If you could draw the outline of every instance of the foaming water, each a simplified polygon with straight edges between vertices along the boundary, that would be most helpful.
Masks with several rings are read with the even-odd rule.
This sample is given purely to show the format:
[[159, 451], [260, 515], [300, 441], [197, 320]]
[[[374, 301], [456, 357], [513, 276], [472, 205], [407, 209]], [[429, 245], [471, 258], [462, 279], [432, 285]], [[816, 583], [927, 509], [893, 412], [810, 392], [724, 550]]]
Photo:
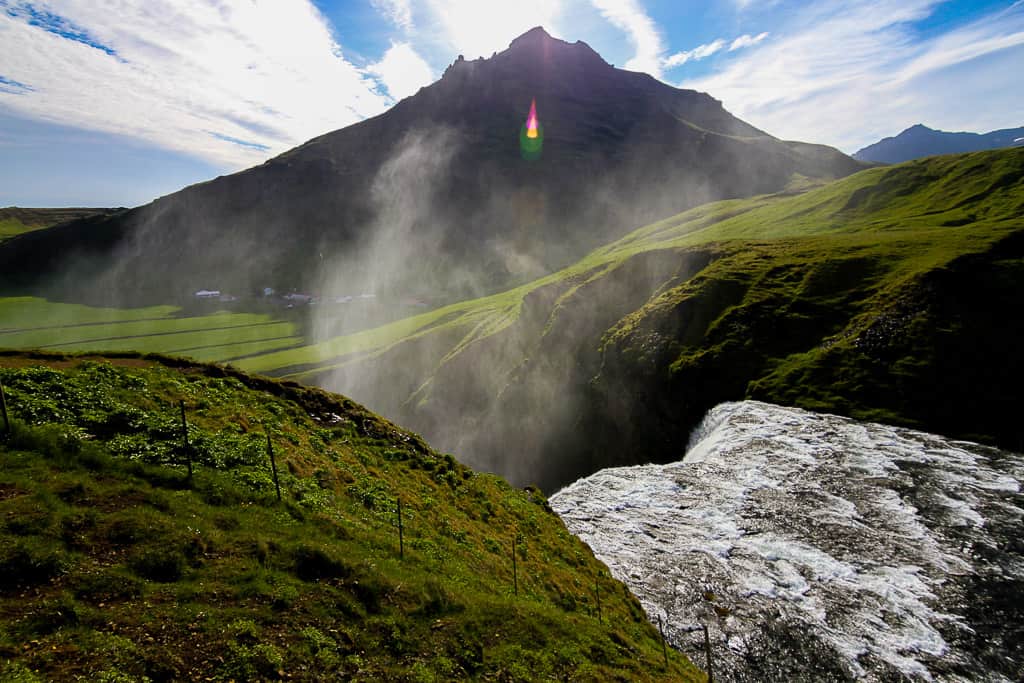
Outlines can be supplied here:
[[1020, 635], [1022, 611], [1017, 597], [1024, 584], [1024, 549], [1018, 537], [1024, 512], [1024, 457], [920, 432], [754, 402], [722, 404], [708, 413], [680, 463], [603, 470], [556, 493], [550, 502], [566, 523], [637, 594], [652, 618], [663, 617], [669, 641], [703, 663], [701, 625], [709, 624], [718, 676], [734, 681], [908, 680], [937, 681], [1017, 681], [1024, 668]]

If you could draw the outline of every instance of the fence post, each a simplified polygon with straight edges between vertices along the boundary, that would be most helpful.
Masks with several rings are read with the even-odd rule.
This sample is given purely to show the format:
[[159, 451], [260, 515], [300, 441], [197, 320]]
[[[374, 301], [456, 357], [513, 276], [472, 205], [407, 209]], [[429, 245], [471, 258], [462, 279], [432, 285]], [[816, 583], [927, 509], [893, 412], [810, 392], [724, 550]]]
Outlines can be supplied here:
[[277, 500], [281, 503], [281, 495], [275, 458], [271, 440], [269, 433], [266, 434], [267, 440], [267, 447], [272, 470], [272, 474], [275, 486]]
[[708, 627], [705, 623], [703, 626], [705, 645], [707, 679], [708, 683], [713, 683], [712, 659], [711, 652], [711, 647]]
[[658, 623], [659, 631], [661, 638], [662, 647], [663, 651], [664, 663], [667, 670], [669, 664], [668, 662], [667, 649], [664, 631], [663, 629], [662, 618], [660, 614], [658, 616]]
[[189, 441], [187, 420], [186, 419], [185, 404], [184, 400], [180, 400], [180, 408], [182, 429], [183, 445], [183, 449], [187, 464], [188, 480], [191, 481], [193, 476], [193, 467], [191, 455], [191, 447]]
[[513, 568], [514, 588], [514, 592], [517, 597], [518, 595], [518, 589], [516, 547], [516, 539], [514, 536], [512, 546], [512, 560]]
[[10, 435], [11, 431], [6, 401], [6, 398], [2, 382], [0, 380], [0, 411], [2, 415], [4, 423], [4, 435]]
[[596, 605], [599, 623], [603, 623], [602, 607], [601, 604], [600, 591], [599, 576], [595, 581], [595, 587]]
[[404, 559], [404, 532], [402, 516], [402, 507], [401, 498], [397, 497], [397, 506], [398, 524], [400, 547], [400, 559]]

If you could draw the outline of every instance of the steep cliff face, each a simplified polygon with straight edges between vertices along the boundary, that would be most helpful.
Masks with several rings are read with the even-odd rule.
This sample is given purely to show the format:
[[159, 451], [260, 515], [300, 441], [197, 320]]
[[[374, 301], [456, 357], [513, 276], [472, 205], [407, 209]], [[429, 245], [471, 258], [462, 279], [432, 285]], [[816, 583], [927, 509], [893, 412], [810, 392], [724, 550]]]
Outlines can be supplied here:
[[[101, 298], [112, 291], [128, 298], [160, 300], [201, 285], [236, 291], [249, 288], [317, 286], [327, 277], [342, 278], [359, 291], [375, 281], [397, 289], [466, 294], [496, 291], [511, 280], [522, 282], [578, 259], [589, 249], [642, 224], [709, 200], [778, 191], [796, 174], [819, 178], [839, 178], [863, 167], [858, 162], [828, 147], [780, 141], [732, 116], [710, 95], [671, 87], [643, 74], [614, 69], [584, 43], [567, 44], [535, 28], [493, 58], [454, 62], [441, 79], [377, 117], [316, 138], [257, 167], [190, 187], [124, 214], [26, 236], [0, 247], [0, 285], [6, 291], [38, 291], [45, 283], [53, 295]], [[520, 156], [518, 133], [534, 100], [545, 132], [541, 158], [530, 162]], [[399, 253], [403, 258], [387, 260], [386, 275], [364, 267], [358, 256], [378, 239], [386, 242], [368, 256]], [[67, 281], [54, 283], [54, 277], [68, 273]]]
[[1024, 586], [1024, 548], [1017, 532], [1024, 517], [1024, 456], [925, 433], [755, 402], [717, 405], [705, 418], [683, 460], [675, 463], [603, 470], [552, 495], [550, 503], [566, 522], [641, 599], [652, 619], [663, 618], [669, 640], [696, 659], [703, 654], [703, 625], [709, 626], [715, 674], [729, 681], [909, 680], [914, 681], [1017, 681], [1024, 672], [1024, 610], [1016, 597]]

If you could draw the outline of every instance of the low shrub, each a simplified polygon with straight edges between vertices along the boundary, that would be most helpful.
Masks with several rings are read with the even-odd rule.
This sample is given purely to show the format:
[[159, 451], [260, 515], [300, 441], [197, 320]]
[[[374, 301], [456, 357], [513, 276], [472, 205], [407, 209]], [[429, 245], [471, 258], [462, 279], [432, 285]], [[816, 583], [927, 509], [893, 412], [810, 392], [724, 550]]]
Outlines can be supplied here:
[[44, 600], [32, 611], [26, 616], [22, 625], [26, 635], [33, 636], [47, 635], [67, 626], [76, 626], [80, 621], [79, 608], [73, 599], [65, 593], [55, 598]]
[[70, 585], [76, 598], [95, 604], [136, 599], [143, 593], [143, 584], [139, 579], [126, 573], [111, 569], [98, 572], [78, 575]]
[[49, 539], [29, 538], [20, 539], [13, 544], [0, 548], [0, 591], [9, 591], [20, 587], [44, 584], [65, 573], [71, 566], [70, 558], [63, 550], [57, 542]]
[[353, 571], [352, 567], [346, 563], [331, 556], [323, 548], [307, 545], [300, 545], [291, 552], [293, 563], [294, 572], [297, 577], [305, 581], [315, 581], [325, 579], [346, 578], [352, 575]]
[[178, 549], [157, 549], [147, 548], [138, 553], [131, 559], [130, 564], [133, 571], [143, 578], [158, 582], [167, 583], [176, 582], [182, 578], [186, 565], [186, 558]]

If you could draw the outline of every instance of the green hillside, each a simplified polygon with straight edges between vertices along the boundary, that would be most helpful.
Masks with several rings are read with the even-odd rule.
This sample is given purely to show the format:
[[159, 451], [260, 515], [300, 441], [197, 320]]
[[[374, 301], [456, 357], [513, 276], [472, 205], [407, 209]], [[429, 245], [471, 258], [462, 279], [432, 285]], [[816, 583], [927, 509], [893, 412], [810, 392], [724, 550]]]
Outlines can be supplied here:
[[74, 220], [104, 214], [111, 214], [118, 211], [114, 209], [86, 208], [33, 208], [8, 207], [0, 209], [0, 242], [10, 237]]
[[863, 172], [812, 190], [712, 203], [646, 227], [593, 252], [570, 268], [503, 294], [459, 304], [348, 337], [244, 360], [242, 366], [346, 391], [479, 466], [552, 487], [604, 465], [674, 459], [683, 452], [689, 432], [705, 410], [721, 400], [751, 397], [919, 427], [1019, 448], [1024, 434], [1013, 411], [1024, 374], [1017, 347], [1024, 330], [1019, 310], [1024, 283], [1024, 150], [1015, 149], [932, 158]]
[[[636, 601], [550, 511], [539, 492], [514, 489], [497, 477], [475, 473], [344, 397], [211, 366], [146, 356], [84, 357], [11, 353], [0, 355], [0, 372], [14, 428], [0, 442], [0, 680], [402, 680], [703, 680], [703, 675], [673, 650], [666, 670], [660, 640]], [[275, 454], [282, 500], [278, 503], [267, 448], [268, 435]], [[184, 447], [180, 408], [184, 401], [190, 446]], [[396, 514], [401, 500], [401, 538]]]

